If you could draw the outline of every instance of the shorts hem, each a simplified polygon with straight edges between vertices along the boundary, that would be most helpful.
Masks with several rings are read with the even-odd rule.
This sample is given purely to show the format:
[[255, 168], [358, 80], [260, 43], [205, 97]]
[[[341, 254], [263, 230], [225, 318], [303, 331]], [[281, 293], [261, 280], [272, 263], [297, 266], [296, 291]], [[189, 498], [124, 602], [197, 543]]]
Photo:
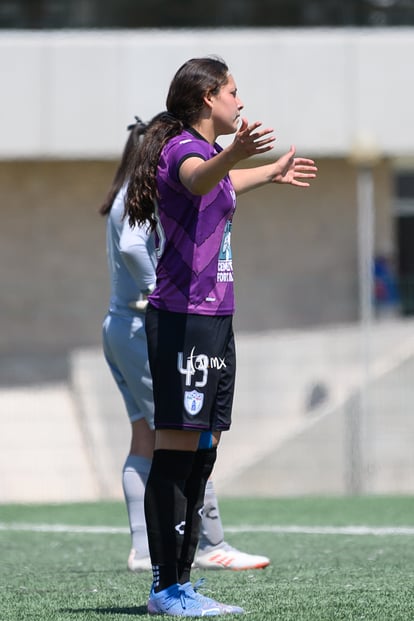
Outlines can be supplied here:
[[168, 429], [172, 430], [195, 431], [202, 432], [211, 431], [209, 427], [202, 427], [198, 426], [198, 427], [190, 425], [185, 425], [179, 424], [181, 425], [164, 424], [166, 425], [160, 424], [162, 425], [155, 425], [155, 429], [158, 430], [168, 430]]
[[155, 428], [157, 430], [172, 430], [193, 431], [197, 431], [201, 433], [205, 432], [224, 431], [228, 431], [230, 428], [230, 426], [216, 427], [212, 429], [209, 427], [199, 427], [201, 426], [196, 427], [191, 425], [171, 425], [173, 424], [157, 425], [156, 423]]

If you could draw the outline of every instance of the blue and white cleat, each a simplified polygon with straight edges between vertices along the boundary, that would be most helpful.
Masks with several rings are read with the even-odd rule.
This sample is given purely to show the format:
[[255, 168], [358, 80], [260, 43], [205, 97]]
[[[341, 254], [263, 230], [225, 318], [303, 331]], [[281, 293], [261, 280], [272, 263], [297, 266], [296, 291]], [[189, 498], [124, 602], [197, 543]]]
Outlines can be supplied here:
[[198, 588], [200, 588], [204, 582], [203, 577], [193, 585], [190, 581], [182, 585], [182, 587], [186, 592], [191, 593], [192, 596], [202, 601], [208, 600], [212, 605], [217, 605], [220, 609], [220, 614], [244, 614], [244, 609], [238, 606], [227, 604], [222, 603], [205, 596], [198, 591]]
[[193, 590], [183, 588], [181, 584], [174, 584], [169, 587], [157, 593], [152, 588], [150, 594], [147, 606], [148, 613], [151, 614], [187, 617], [198, 617], [217, 616], [223, 614], [218, 604], [209, 598], [197, 597]]

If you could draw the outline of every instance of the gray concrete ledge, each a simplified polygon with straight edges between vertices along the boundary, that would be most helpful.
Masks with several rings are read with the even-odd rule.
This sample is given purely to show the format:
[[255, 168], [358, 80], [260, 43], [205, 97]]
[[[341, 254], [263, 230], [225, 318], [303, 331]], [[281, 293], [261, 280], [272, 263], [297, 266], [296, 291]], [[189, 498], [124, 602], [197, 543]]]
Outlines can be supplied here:
[[[238, 374], [232, 431], [224, 433], [214, 474], [216, 489], [222, 495], [255, 495], [270, 496], [304, 494], [347, 493], [352, 491], [352, 464], [356, 460], [351, 448], [349, 424], [363, 387], [367, 382], [371, 414], [362, 421], [364, 457], [362, 491], [370, 493], [414, 493], [414, 461], [412, 448], [414, 441], [414, 391], [411, 387], [414, 370], [414, 322], [390, 320], [376, 323], [369, 332], [362, 332], [359, 326], [340, 326], [322, 330], [237, 335]], [[65, 382], [0, 389], [0, 502], [72, 501], [122, 497], [121, 468], [129, 447], [129, 423], [120, 397], [99, 348], [73, 350], [68, 364], [70, 375]]]

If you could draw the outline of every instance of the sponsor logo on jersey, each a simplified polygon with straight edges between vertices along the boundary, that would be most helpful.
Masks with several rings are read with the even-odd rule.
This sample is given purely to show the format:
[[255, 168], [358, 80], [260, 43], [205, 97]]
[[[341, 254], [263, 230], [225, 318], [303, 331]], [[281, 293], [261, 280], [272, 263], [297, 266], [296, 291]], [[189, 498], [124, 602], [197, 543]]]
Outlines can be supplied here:
[[217, 275], [217, 282], [233, 282], [232, 250], [231, 249], [231, 234], [232, 222], [228, 221], [225, 228], [220, 249], [219, 255]]

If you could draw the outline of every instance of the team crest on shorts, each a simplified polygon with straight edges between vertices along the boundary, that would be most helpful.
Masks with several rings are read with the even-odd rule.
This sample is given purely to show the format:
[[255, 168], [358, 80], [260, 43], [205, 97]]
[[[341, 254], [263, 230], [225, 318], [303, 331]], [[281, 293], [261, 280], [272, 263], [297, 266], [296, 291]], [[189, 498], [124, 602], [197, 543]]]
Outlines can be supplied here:
[[184, 396], [184, 405], [186, 410], [189, 414], [194, 416], [198, 414], [201, 410], [203, 405], [204, 398], [203, 394], [195, 390], [191, 392], [185, 391]]

